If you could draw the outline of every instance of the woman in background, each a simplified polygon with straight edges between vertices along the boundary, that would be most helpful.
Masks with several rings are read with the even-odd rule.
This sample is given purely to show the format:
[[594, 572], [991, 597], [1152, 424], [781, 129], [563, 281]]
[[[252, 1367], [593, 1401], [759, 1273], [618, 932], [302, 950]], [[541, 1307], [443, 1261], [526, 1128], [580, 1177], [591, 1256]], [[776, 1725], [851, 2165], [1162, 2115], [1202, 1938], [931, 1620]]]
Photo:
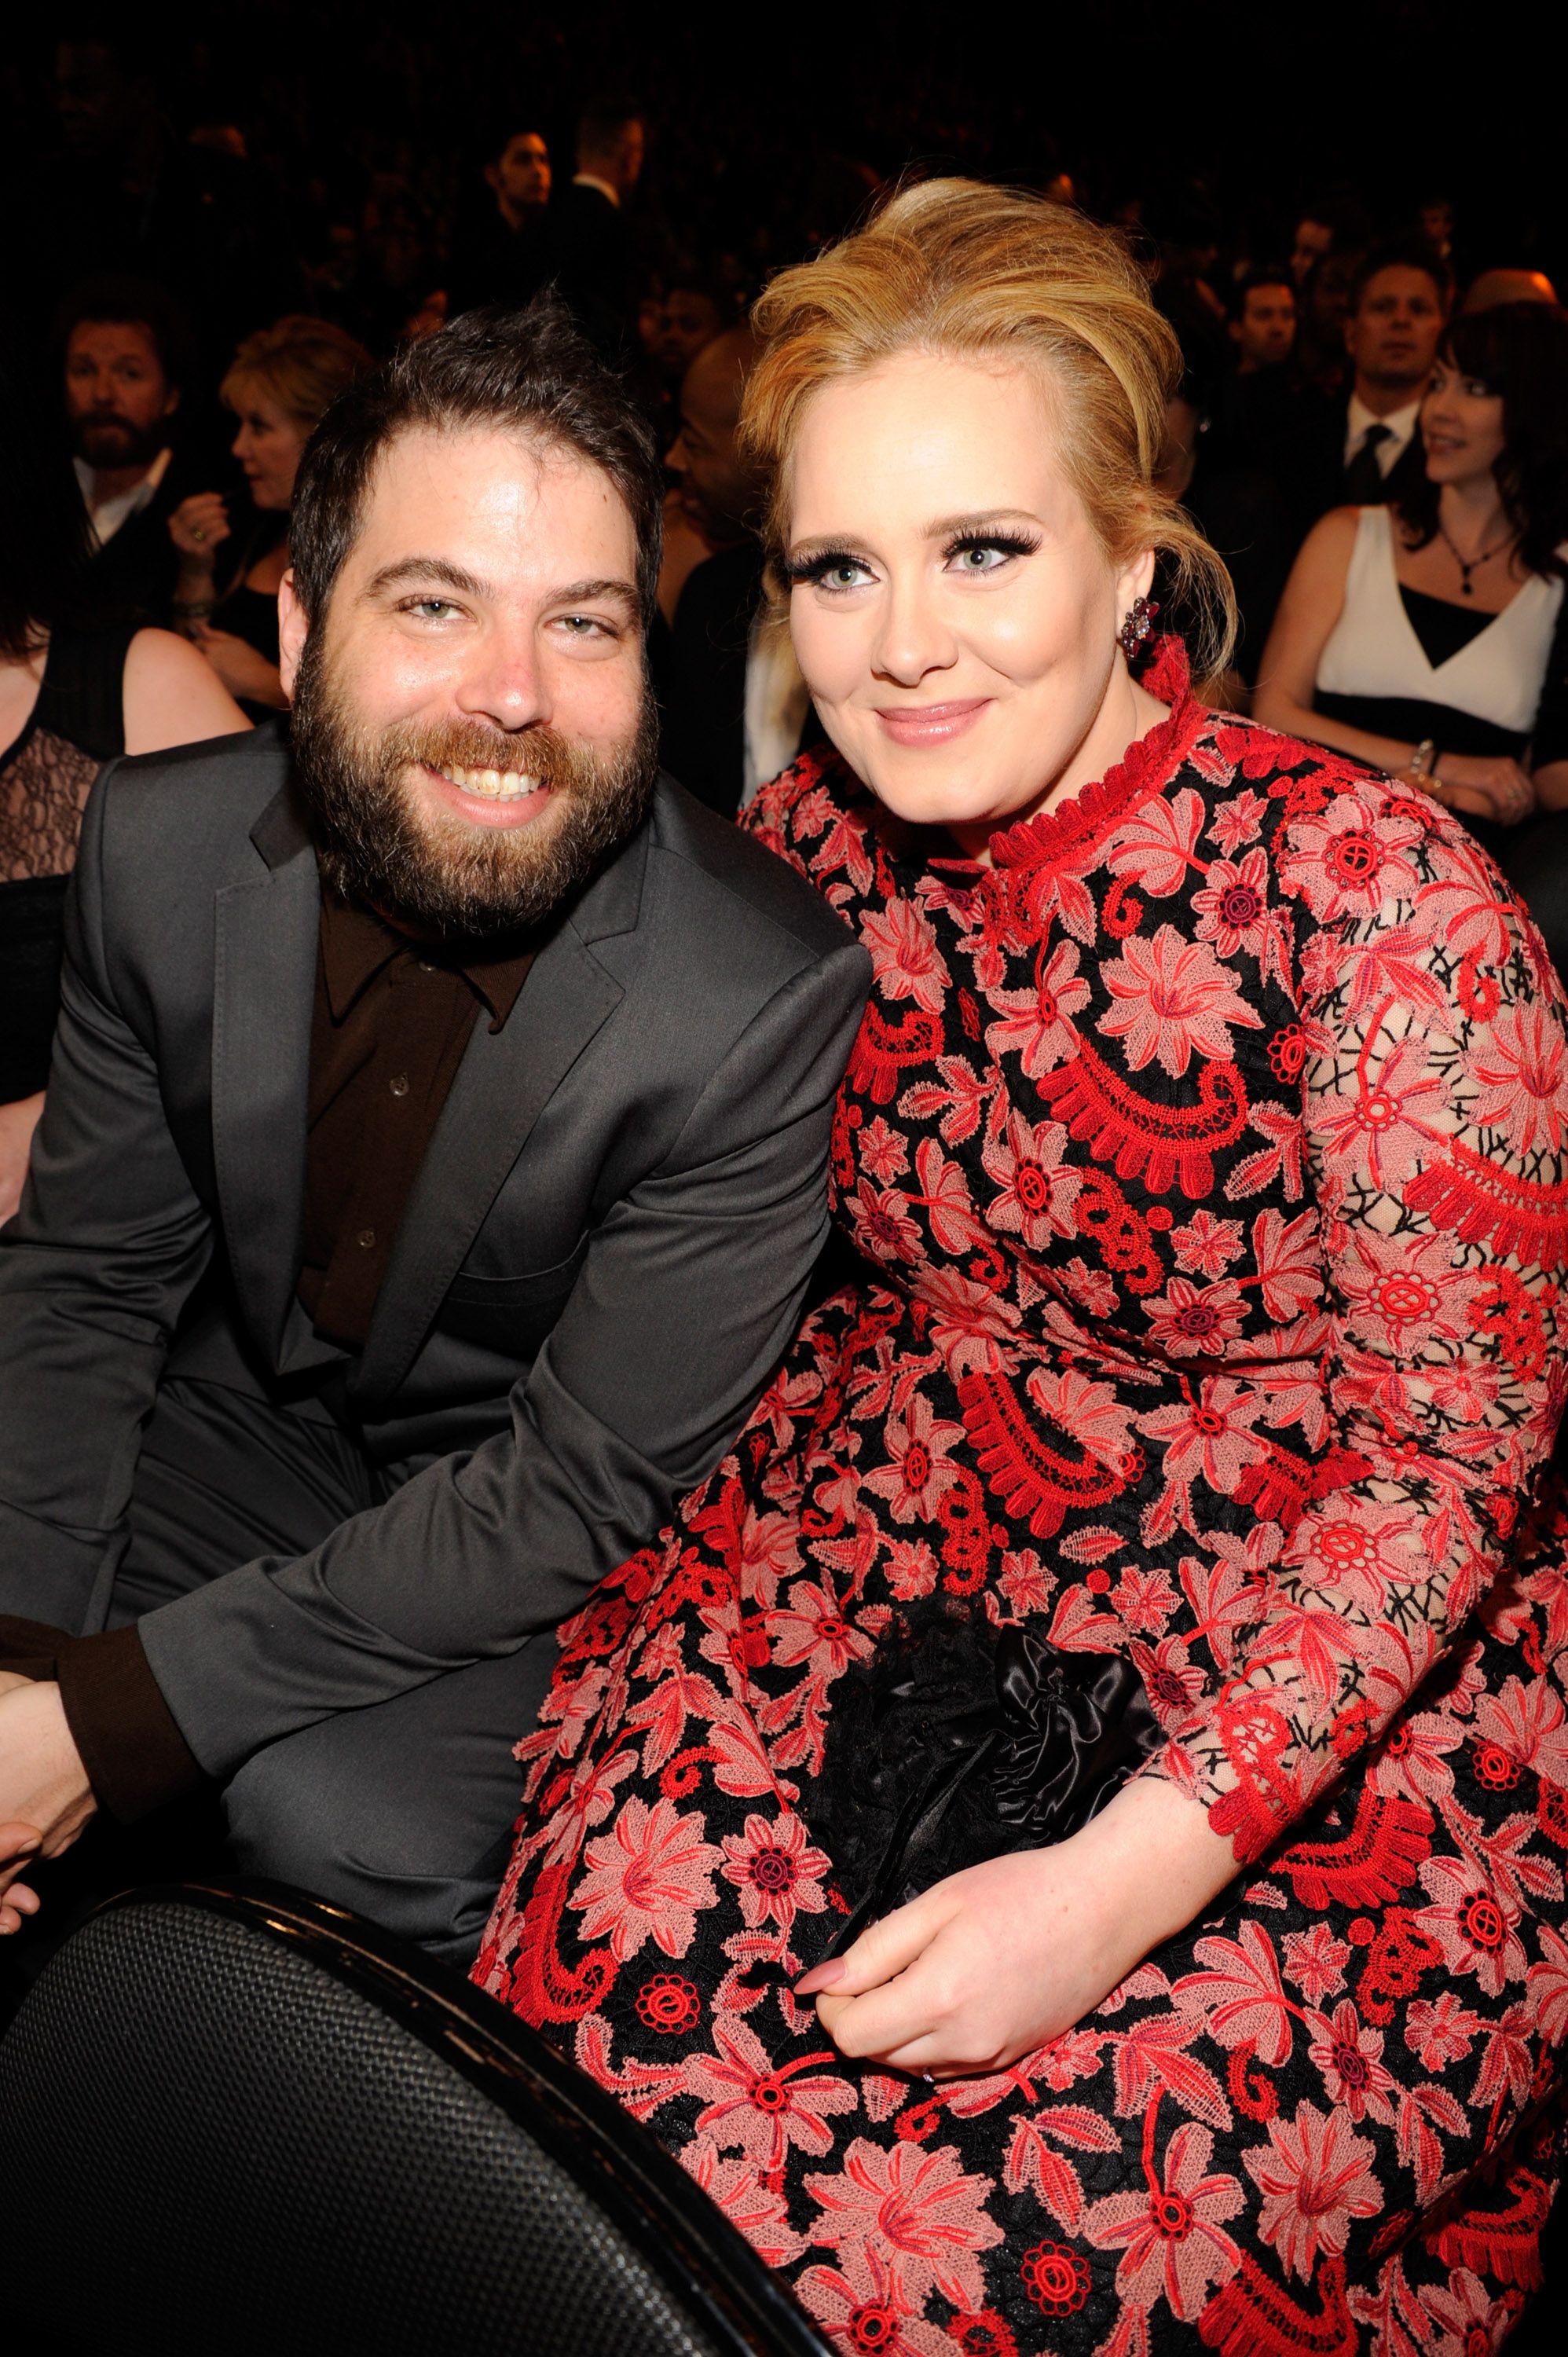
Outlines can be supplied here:
[[[1297, 557], [1261, 666], [1253, 710], [1266, 724], [1309, 737], [1409, 780], [1462, 818], [1524, 894], [1562, 971], [1568, 969], [1568, 316], [1552, 307], [1512, 305], [1457, 318], [1442, 350], [1420, 415], [1426, 471], [1402, 506], [1336, 509], [1313, 529]], [[1550, 815], [1520, 834], [1538, 810]]]
[[88, 582], [89, 526], [68, 455], [55, 443], [42, 403], [30, 399], [12, 371], [0, 364], [0, 1223], [16, 1210], [46, 1084], [59, 997], [64, 898], [87, 795], [102, 762], [122, 752], [148, 752], [244, 728], [249, 724], [209, 666], [177, 635], [93, 612]]
[[371, 361], [356, 339], [328, 321], [289, 316], [242, 342], [220, 388], [220, 398], [241, 421], [231, 449], [243, 468], [260, 523], [218, 590], [218, 551], [233, 534], [226, 501], [216, 492], [193, 494], [169, 518], [169, 532], [180, 556], [174, 610], [182, 631], [203, 653], [230, 693], [258, 718], [285, 707], [278, 671], [277, 592], [287, 565], [287, 521], [300, 457], [314, 426], [335, 398]]

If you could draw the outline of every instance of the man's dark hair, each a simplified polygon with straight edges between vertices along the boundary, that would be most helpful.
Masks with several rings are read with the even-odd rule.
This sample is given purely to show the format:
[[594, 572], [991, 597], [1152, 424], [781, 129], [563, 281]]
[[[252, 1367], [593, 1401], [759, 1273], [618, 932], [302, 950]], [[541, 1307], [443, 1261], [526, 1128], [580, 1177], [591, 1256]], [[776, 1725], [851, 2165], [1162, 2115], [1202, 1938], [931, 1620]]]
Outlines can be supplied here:
[[578, 116], [575, 140], [580, 149], [601, 153], [613, 146], [628, 124], [644, 122], [644, 110], [626, 93], [598, 93], [587, 99]]
[[1244, 320], [1248, 295], [1258, 289], [1279, 287], [1290, 292], [1294, 300], [1296, 296], [1295, 285], [1288, 266], [1282, 264], [1273, 266], [1259, 264], [1249, 268], [1235, 284], [1230, 293], [1230, 316], [1238, 322]]
[[186, 312], [172, 294], [155, 281], [127, 274], [100, 276], [81, 283], [70, 290], [56, 312], [53, 328], [54, 344], [62, 358], [74, 329], [85, 323], [142, 326], [146, 330], [171, 389], [189, 386], [194, 371], [193, 333]]
[[357, 535], [365, 492], [381, 452], [406, 431], [488, 427], [509, 430], [575, 454], [608, 475], [630, 512], [638, 547], [638, 587], [645, 625], [654, 610], [661, 553], [663, 480], [655, 437], [617, 375], [599, 359], [560, 299], [547, 290], [521, 311], [496, 305], [470, 312], [432, 336], [406, 344], [334, 401], [309, 439], [298, 470], [289, 537], [296, 594], [312, 622], [323, 616], [337, 577]]
[[1455, 290], [1454, 275], [1446, 261], [1431, 242], [1419, 236], [1388, 241], [1369, 248], [1361, 256], [1349, 285], [1350, 316], [1356, 316], [1370, 281], [1383, 270], [1401, 268], [1423, 273], [1433, 280], [1441, 308], [1446, 313], [1452, 307]]
[[[1530, 571], [1550, 580], [1568, 577], [1568, 566], [1555, 553], [1568, 533], [1568, 313], [1552, 305], [1517, 304], [1462, 316], [1454, 321], [1442, 353], [1464, 377], [1476, 380], [1502, 399], [1505, 447], [1494, 470], [1506, 517], [1519, 537], [1520, 556]], [[1440, 486], [1427, 479], [1423, 470], [1399, 503], [1399, 513], [1423, 546], [1437, 533]]]

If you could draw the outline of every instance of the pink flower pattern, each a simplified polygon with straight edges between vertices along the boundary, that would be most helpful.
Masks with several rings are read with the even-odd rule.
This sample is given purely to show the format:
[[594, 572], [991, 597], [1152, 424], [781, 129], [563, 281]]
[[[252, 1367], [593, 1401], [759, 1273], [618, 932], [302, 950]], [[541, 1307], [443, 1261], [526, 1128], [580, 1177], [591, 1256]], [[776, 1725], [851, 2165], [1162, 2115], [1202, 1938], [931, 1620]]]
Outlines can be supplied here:
[[[1561, 2161], [1559, 2054], [1568, 2044], [1568, 1514], [1539, 1480], [1565, 1392], [1561, 1289], [1568, 1280], [1568, 1029], [1546, 960], [1516, 901], [1455, 819], [1337, 758], [1182, 699], [1101, 784], [997, 839], [990, 866], [909, 850], [831, 752], [815, 752], [757, 797], [746, 823], [821, 888], [872, 945], [877, 975], [834, 1130], [831, 1200], [862, 1266], [813, 1311], [735, 1448], [652, 1545], [607, 1577], [566, 1630], [553, 1697], [523, 1745], [520, 1833], [475, 1975], [650, 2123], [846, 2352], [1131, 2357], [1165, 2347], [1475, 2357], [1524, 2306]], [[1151, 1767], [1205, 1805], [1242, 1869], [1215, 1905], [1055, 2044], [991, 2080], [934, 2088], [837, 2055], [791, 1987], [860, 1894], [813, 1818], [813, 1789], [844, 1682], [897, 1631], [916, 1638], [962, 1611], [1132, 1660], [1168, 1734]]]

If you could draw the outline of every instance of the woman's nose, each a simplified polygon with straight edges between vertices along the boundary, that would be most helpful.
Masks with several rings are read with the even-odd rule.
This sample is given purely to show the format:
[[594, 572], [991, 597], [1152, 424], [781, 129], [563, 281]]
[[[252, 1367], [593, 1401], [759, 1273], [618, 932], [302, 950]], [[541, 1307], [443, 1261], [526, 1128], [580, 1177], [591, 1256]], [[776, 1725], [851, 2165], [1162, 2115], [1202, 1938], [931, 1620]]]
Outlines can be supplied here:
[[914, 686], [931, 671], [950, 668], [957, 654], [952, 634], [929, 594], [914, 586], [902, 590], [894, 589], [887, 599], [872, 648], [873, 671], [902, 685]]

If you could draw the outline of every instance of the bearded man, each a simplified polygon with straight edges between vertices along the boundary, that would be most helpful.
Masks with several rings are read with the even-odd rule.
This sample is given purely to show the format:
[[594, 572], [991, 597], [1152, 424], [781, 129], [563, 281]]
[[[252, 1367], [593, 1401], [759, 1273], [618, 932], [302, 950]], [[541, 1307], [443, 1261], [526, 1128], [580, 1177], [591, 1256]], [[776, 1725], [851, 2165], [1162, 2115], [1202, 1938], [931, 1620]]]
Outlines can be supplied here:
[[471, 1956], [503, 1867], [521, 1781], [512, 1758], [549, 1682], [555, 1629], [725, 1454], [791, 1333], [825, 1229], [825, 1164], [832, 1103], [870, 982], [864, 952], [806, 884], [657, 772], [642, 645], [658, 581], [662, 484], [650, 434], [562, 311], [547, 300], [521, 314], [478, 313], [402, 352], [328, 414], [302, 463], [280, 619], [293, 735], [281, 727], [110, 766], [93, 791], [76, 874], [57, 1055], [23, 1209], [0, 1235], [0, 1929], [37, 1909], [23, 1857], [64, 1849], [96, 1810], [123, 1824], [215, 1786], [237, 1863], [355, 1907], [457, 1964]]

